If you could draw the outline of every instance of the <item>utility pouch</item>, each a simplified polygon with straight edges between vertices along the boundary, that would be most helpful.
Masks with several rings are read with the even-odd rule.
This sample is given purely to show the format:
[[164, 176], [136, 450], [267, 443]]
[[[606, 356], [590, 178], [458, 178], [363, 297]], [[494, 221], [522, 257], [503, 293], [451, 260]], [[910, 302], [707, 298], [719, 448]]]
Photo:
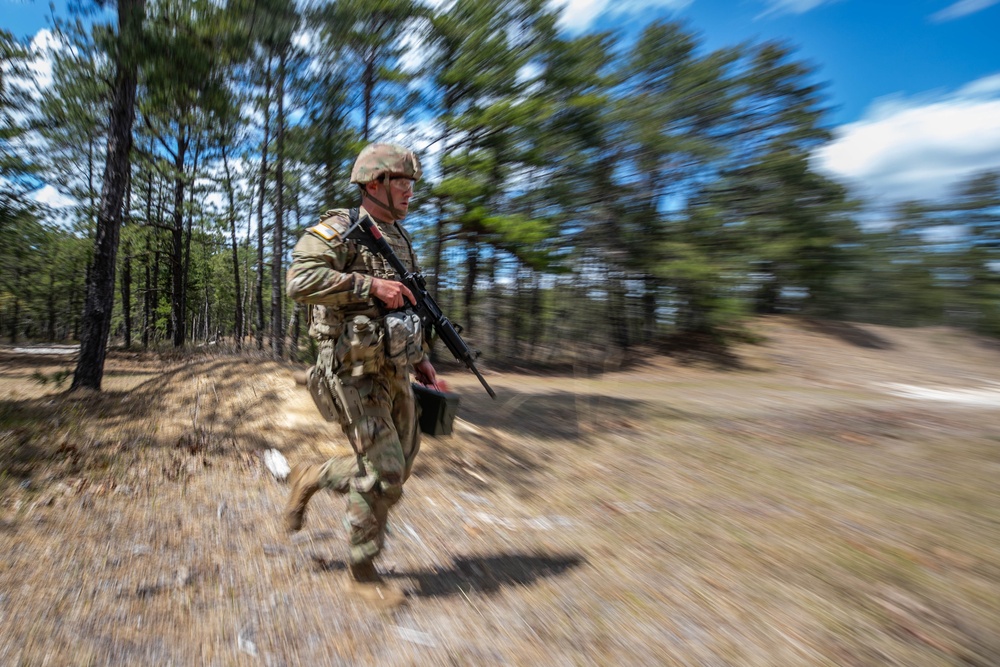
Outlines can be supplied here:
[[308, 372], [307, 381], [307, 386], [310, 393], [317, 408], [326, 421], [335, 422], [339, 422], [341, 419], [338, 413], [334, 399], [324, 378], [322, 372], [317, 366], [313, 366]]
[[352, 321], [347, 324], [337, 341], [334, 355], [342, 368], [350, 369], [352, 376], [358, 377], [367, 373], [374, 373], [378, 371], [384, 359], [383, 340], [381, 328], [378, 323], [363, 315], [354, 316]]
[[423, 356], [422, 342], [423, 338], [421, 321], [419, 317], [410, 310], [393, 312], [386, 315], [384, 320], [385, 330], [385, 345], [386, 355], [390, 362], [399, 367], [415, 364], [421, 360]]
[[357, 421], [362, 416], [362, 402], [360, 393], [356, 387], [344, 385], [340, 379], [335, 375], [331, 378], [326, 377], [318, 367], [314, 366], [310, 369], [307, 379], [307, 386], [317, 408], [326, 421], [350, 425]]
[[358, 388], [354, 386], [344, 384], [338, 376], [334, 376], [328, 381], [333, 390], [333, 396], [340, 415], [341, 423], [345, 423], [349, 426], [354, 424], [360, 420], [363, 415], [362, 399]]

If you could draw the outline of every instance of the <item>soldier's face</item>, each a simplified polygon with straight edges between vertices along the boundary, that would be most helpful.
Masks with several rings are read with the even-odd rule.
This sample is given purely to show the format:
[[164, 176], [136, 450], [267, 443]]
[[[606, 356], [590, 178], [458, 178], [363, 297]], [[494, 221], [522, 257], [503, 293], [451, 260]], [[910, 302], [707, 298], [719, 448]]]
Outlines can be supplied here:
[[[367, 195], [379, 208], [388, 213], [386, 206], [388, 202], [387, 194], [391, 195], [392, 207], [397, 211], [393, 215], [394, 219], [400, 220], [407, 214], [410, 201], [413, 195], [414, 180], [406, 177], [391, 177], [384, 181], [380, 180], [369, 183], [366, 187]], [[382, 189], [388, 189], [390, 193], [385, 193]]]
[[391, 177], [388, 181], [389, 187], [391, 188], [392, 200], [396, 208], [405, 215], [408, 211], [409, 202], [413, 195], [414, 189], [414, 180], [404, 177]]

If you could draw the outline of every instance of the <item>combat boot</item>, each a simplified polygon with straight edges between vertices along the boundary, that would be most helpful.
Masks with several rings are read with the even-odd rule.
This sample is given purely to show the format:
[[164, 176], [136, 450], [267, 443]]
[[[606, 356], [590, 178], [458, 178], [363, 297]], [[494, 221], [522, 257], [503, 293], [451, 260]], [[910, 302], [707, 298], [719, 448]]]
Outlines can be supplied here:
[[372, 605], [382, 609], [392, 609], [405, 604], [406, 598], [402, 591], [395, 586], [384, 581], [377, 573], [371, 561], [360, 564], [350, 564], [350, 588], [352, 592]]
[[319, 489], [321, 465], [308, 465], [299, 463], [293, 468], [288, 476], [291, 487], [290, 495], [285, 508], [284, 517], [286, 529], [291, 533], [299, 530], [303, 527], [306, 507], [310, 499]]

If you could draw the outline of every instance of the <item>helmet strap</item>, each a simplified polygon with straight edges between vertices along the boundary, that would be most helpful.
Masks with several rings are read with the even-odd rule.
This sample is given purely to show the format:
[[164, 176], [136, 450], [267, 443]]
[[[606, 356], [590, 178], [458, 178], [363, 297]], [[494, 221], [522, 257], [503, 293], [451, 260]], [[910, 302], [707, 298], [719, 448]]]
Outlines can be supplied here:
[[391, 191], [391, 184], [389, 174], [384, 174], [378, 180], [381, 182], [386, 195], [386, 201], [384, 202], [375, 197], [365, 188], [364, 190], [368, 198], [384, 210], [389, 213], [393, 222], [404, 218], [405, 214], [396, 208], [393, 199]]

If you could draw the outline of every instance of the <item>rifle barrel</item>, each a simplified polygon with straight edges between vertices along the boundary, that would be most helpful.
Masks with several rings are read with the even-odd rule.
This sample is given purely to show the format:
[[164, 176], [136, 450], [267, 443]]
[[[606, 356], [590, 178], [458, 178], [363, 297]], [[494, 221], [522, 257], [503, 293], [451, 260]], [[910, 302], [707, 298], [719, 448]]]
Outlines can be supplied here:
[[481, 374], [478, 369], [474, 364], [468, 364], [469, 369], [474, 373], [488, 393], [492, 399], [496, 399], [496, 395], [494, 391], [487, 382]]

